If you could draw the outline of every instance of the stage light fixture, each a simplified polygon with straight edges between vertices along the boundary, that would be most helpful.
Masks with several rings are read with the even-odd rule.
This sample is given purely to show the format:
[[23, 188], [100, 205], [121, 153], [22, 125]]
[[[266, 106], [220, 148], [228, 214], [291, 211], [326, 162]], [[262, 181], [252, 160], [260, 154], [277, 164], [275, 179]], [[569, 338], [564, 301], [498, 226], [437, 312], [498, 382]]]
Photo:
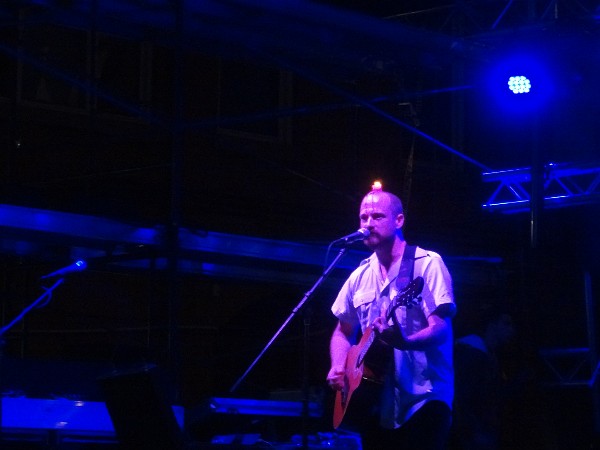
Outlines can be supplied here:
[[518, 52], [511, 52], [505, 55], [498, 55], [484, 67], [481, 73], [482, 86], [490, 101], [494, 103], [495, 107], [487, 109], [489, 114], [497, 114], [499, 120], [513, 118], [517, 115], [527, 117], [535, 113], [543, 113], [547, 110], [546, 106], [562, 92], [556, 88], [558, 79], [561, 75], [561, 67], [540, 47], [530, 48], [526, 47]]
[[514, 94], [518, 94], [529, 93], [532, 87], [531, 81], [525, 76], [520, 75], [518, 76], [510, 76], [508, 80], [508, 87]]

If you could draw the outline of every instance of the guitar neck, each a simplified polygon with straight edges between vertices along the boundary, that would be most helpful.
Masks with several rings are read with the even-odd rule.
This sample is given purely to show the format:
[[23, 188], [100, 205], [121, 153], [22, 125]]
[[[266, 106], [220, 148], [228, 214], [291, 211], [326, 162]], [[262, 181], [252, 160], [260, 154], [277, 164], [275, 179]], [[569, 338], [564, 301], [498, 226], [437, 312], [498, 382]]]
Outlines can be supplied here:
[[365, 332], [358, 346], [362, 349], [361, 350], [358, 355], [357, 360], [357, 365], [362, 364], [367, 353], [374, 341], [376, 337], [373, 329], [370, 327], [365, 330]]

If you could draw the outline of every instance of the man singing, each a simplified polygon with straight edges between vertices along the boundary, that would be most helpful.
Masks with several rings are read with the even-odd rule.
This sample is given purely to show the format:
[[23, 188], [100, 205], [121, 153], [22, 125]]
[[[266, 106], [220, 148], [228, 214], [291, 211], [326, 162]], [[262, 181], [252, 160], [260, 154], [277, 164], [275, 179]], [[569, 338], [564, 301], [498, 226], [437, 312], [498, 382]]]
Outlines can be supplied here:
[[[337, 392], [347, 388], [346, 365], [348, 352], [362, 334], [371, 329], [381, 347], [387, 348], [390, 356], [381, 383], [378, 398], [373, 398], [374, 408], [353, 412], [364, 415], [361, 432], [364, 449], [444, 449], [451, 424], [454, 379], [452, 361], [453, 334], [451, 321], [456, 311], [453, 296], [451, 277], [441, 257], [437, 253], [407, 244], [402, 232], [405, 217], [402, 204], [398, 197], [375, 186], [362, 200], [359, 214], [360, 226], [369, 232], [363, 243], [373, 252], [347, 279], [331, 308], [338, 321], [330, 341], [331, 366], [327, 378], [329, 385]], [[406, 286], [419, 277], [423, 279], [422, 292], [408, 303], [397, 306], [395, 301]], [[369, 382], [364, 380], [355, 395]], [[352, 408], [352, 398], [348, 405], [348, 413]]]

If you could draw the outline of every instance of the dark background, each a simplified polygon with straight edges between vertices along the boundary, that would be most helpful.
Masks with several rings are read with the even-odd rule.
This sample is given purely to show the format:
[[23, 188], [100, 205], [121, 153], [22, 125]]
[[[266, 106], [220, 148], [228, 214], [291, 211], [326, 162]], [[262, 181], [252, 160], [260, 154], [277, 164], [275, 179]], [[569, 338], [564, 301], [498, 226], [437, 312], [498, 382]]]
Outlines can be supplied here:
[[[597, 430], [596, 391], [588, 386], [595, 366], [595, 331], [600, 215], [596, 196], [587, 194], [580, 202], [504, 212], [482, 208], [497, 186], [482, 179], [483, 172], [551, 163], [598, 168], [598, 29], [594, 2], [431, 2], [296, 2], [292, 5], [237, 1], [188, 5], [180, 16], [176, 6], [158, 3], [145, 8], [131, 2], [105, 2], [96, 9], [65, 3], [16, 1], [0, 7], [0, 164], [0, 203], [48, 213], [73, 213], [58, 232], [2, 219], [0, 302], [5, 326], [50, 285], [38, 278], [83, 257], [90, 268], [66, 279], [46, 306], [34, 310], [5, 333], [3, 387], [5, 394], [102, 398], [94, 378], [104, 373], [152, 362], [164, 369], [174, 402], [193, 407], [208, 397], [231, 394], [253, 398], [299, 398], [305, 373], [313, 396], [327, 405], [328, 337], [335, 322], [328, 309], [350, 267], [341, 267], [310, 299], [234, 394], [230, 390], [322, 273], [328, 242], [356, 230], [358, 204], [376, 178], [405, 201], [407, 240], [441, 253], [452, 272], [459, 313], [455, 322], [457, 336], [468, 333], [481, 305], [500, 302], [515, 314], [520, 340], [507, 357], [508, 376], [528, 368], [528, 395], [518, 397], [511, 412], [511, 439], [543, 448], [562, 448], [573, 422], [584, 424], [573, 445], [585, 448]], [[544, 57], [555, 89], [539, 108], [500, 105], [485, 84], [506, 54], [524, 48]], [[245, 259], [240, 248], [211, 252], [179, 249], [173, 237], [180, 228], [204, 237], [214, 233], [282, 243], [285, 248], [319, 247], [318, 261], [279, 263], [268, 252]], [[99, 220], [164, 231], [163, 240], [143, 246], [132, 239], [104, 240]], [[221, 265], [221, 271], [173, 269], [179, 261]], [[309, 331], [308, 370], [303, 372], [304, 332]], [[583, 353], [568, 351], [549, 362], [548, 349], [583, 349]], [[267, 280], [238, 267], [269, 269]], [[89, 223], [86, 238], [75, 231]], [[553, 366], [573, 376], [558, 377]]]

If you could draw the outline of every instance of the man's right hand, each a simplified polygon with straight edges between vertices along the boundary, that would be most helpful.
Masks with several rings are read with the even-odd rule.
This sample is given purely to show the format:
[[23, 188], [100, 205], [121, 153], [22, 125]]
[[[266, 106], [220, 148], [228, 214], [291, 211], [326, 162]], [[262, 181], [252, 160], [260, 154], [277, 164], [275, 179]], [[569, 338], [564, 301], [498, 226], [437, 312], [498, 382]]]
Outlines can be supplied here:
[[327, 376], [327, 381], [330, 387], [334, 390], [338, 391], [344, 389], [344, 383], [345, 367], [341, 366], [333, 366], [330, 370]]

